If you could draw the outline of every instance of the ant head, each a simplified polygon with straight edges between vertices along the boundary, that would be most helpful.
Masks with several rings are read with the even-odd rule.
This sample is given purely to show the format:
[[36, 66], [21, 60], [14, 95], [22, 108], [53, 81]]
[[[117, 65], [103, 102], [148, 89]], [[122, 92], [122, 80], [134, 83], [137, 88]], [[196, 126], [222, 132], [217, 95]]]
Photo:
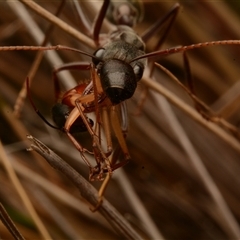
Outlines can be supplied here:
[[[97, 69], [99, 75], [101, 80], [101, 84], [104, 91], [113, 104], [117, 104], [132, 97], [135, 91], [138, 82], [142, 77], [144, 69], [146, 63], [146, 59], [132, 62], [130, 62], [132, 58], [143, 54], [143, 51], [138, 49], [138, 46], [132, 45], [125, 41], [121, 41], [117, 40], [110, 43], [106, 47], [98, 49], [94, 54], [96, 58], [92, 60]], [[135, 43], [135, 37], [132, 42]]]
[[113, 14], [114, 18], [114, 20], [117, 24], [118, 25], [126, 25], [132, 27], [136, 24], [137, 11], [131, 4], [125, 3], [121, 3], [115, 10]]
[[143, 71], [140, 66], [136, 65], [135, 66], [134, 68], [129, 64], [123, 61], [116, 59], [112, 59], [105, 62], [104, 63], [100, 70], [100, 77], [102, 86], [104, 90], [104, 91], [113, 104], [117, 104], [129, 98], [131, 98], [134, 93], [137, 86], [137, 81], [141, 79], [141, 75]]

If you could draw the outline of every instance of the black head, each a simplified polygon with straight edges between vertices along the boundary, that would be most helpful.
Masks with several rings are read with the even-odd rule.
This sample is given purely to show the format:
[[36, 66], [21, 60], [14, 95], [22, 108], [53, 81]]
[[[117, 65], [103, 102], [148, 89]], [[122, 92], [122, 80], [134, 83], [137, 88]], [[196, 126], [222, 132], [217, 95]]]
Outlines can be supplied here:
[[[117, 35], [116, 39], [110, 42], [103, 47], [99, 49], [94, 53], [94, 58], [92, 60], [97, 69], [101, 81], [102, 87], [107, 96], [113, 104], [117, 104], [132, 97], [134, 93], [137, 86], [137, 82], [142, 78], [143, 72], [147, 61], [146, 59], [142, 59], [138, 61], [131, 61], [135, 58], [144, 54], [143, 50], [144, 46], [137, 36], [130, 31], [129, 33], [126, 29], [130, 29], [123, 25], [124, 29]], [[126, 35], [126, 30], [128, 33]]]
[[136, 64], [133, 66], [121, 60], [116, 59], [112, 59], [103, 63], [99, 72], [102, 86], [104, 91], [113, 104], [117, 104], [132, 97], [134, 93], [137, 86], [137, 82], [141, 79], [143, 72], [143, 66]]

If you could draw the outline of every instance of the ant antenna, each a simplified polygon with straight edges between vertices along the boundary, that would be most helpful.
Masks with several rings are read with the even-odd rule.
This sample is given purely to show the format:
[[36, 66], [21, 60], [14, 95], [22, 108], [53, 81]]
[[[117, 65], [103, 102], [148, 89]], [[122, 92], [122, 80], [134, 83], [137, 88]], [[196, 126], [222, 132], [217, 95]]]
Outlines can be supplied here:
[[58, 51], [59, 50], [63, 50], [75, 52], [82, 54], [95, 59], [98, 61], [102, 62], [102, 60], [97, 57], [93, 55], [75, 48], [68, 47], [63, 45], [58, 45], [54, 46], [4, 46], [0, 48], [0, 51], [41, 51], [54, 50]]
[[152, 52], [147, 54], [142, 55], [131, 60], [130, 63], [138, 60], [144, 58], [156, 57], [156, 56], [160, 55], [160, 56], [173, 54], [176, 53], [183, 52], [189, 50], [191, 50], [203, 47], [218, 45], [240, 45], [240, 40], [222, 40], [218, 41], [215, 41], [200, 43], [184, 46], [179, 46], [166, 49]]

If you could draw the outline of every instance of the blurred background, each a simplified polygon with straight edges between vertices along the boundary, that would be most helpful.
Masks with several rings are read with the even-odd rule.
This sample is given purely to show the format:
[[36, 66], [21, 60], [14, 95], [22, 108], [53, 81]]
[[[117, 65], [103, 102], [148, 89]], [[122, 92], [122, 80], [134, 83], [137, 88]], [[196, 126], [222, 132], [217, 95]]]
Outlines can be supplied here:
[[[138, 105], [144, 91], [147, 87], [144, 80], [139, 82], [139, 86], [133, 97], [127, 101], [129, 120], [127, 143], [132, 158], [131, 162], [121, 169], [116, 170], [104, 196], [132, 225], [144, 239], [158, 239], [161, 235], [166, 239], [237, 239], [240, 235], [239, 225], [240, 217], [239, 201], [240, 147], [239, 140], [229, 131], [205, 119], [195, 110], [193, 102], [186, 92], [168, 76], [159, 69], [155, 68], [153, 81], [172, 96], [165, 98], [154, 85], [149, 88], [148, 94], [139, 114], [137, 116]], [[24, 237], [28, 239], [43, 239], [20, 197], [15, 185], [11, 180], [5, 167], [6, 161], [10, 162], [30, 200], [53, 239], [121, 239], [107, 221], [98, 213], [92, 213], [82, 199], [77, 189], [61, 173], [54, 171], [37, 153], [25, 151], [31, 144], [26, 138], [26, 134], [30, 134], [39, 139], [71, 165], [88, 180], [88, 168], [83, 164], [79, 154], [64, 134], [48, 127], [35, 112], [27, 99], [19, 116], [13, 113], [15, 102], [37, 53], [33, 51], [1, 51], [0, 56], [0, 137], [2, 145], [0, 160], [0, 200]], [[240, 93], [239, 77], [240, 45], [209, 47], [188, 51], [189, 62], [191, 67], [196, 95], [218, 115], [238, 129], [240, 121], [239, 109]], [[240, 39], [240, 4], [236, 1], [178, 1], [180, 5], [179, 13], [165, 42], [160, 48], [164, 49], [170, 47], [211, 41]], [[17, 2], [8, 1], [0, 3], [0, 46], [40, 45], [50, 23], [28, 8]], [[49, 60], [51, 53], [46, 52], [34, 77], [31, 87], [31, 92], [34, 102], [43, 115], [51, 122], [51, 109], [55, 102], [51, 69], [64, 63], [91, 59], [72, 52], [58, 51], [57, 56], [62, 60]], [[135, 29], [137, 33], [141, 34], [171, 9], [175, 1], [143, 1], [144, 16], [141, 22], [136, 25]], [[55, 27], [49, 39], [52, 45], [59, 44], [77, 48], [92, 54], [96, 50], [74, 38], [68, 32]], [[183, 63], [183, 57], [181, 53], [156, 59], [186, 85], [186, 73]], [[67, 1], [59, 17], [66, 23], [84, 33], [76, 11], [71, 1]], [[62, 89], [71, 89], [82, 79], [88, 79], [88, 73], [74, 71], [71, 76], [63, 75]], [[91, 23], [97, 11], [101, 6], [101, 2], [89, 2], [79, 4]], [[35, 1], [54, 15], [61, 1]], [[164, 31], [159, 30], [146, 45], [146, 52], [154, 51], [154, 44]], [[0, 223], [0, 238], [5, 239], [11, 238], [10, 234]], [[78, 137], [80, 142], [87, 145], [91, 140], [86, 133]], [[106, 33], [111, 25], [106, 21], [102, 32]], [[98, 189], [101, 183], [91, 183]], [[144, 211], [149, 218], [141, 217]], [[172, 104], [174, 98], [176, 103]]]

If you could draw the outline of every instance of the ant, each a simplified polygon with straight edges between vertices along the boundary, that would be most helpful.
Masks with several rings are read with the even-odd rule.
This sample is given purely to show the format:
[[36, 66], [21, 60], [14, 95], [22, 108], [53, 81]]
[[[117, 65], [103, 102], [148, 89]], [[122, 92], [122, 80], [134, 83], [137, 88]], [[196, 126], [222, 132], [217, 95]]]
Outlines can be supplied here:
[[[135, 9], [128, 1], [123, 3], [114, 5], [112, 2], [111, 8], [115, 9], [113, 17], [117, 29], [109, 34], [101, 45], [92, 56], [92, 63], [87, 63], [81, 62], [65, 64], [53, 71], [53, 76], [56, 92], [58, 92], [59, 87], [57, 74], [61, 71], [68, 70], [91, 70], [91, 81], [88, 86], [81, 84], [65, 93], [61, 100], [61, 104], [57, 104], [53, 110], [53, 118], [58, 126], [64, 130], [72, 142], [79, 151], [84, 161], [90, 169], [90, 180], [97, 179], [102, 181], [104, 172], [110, 173], [117, 168], [126, 164], [130, 159], [129, 152], [125, 141], [126, 133], [126, 127], [121, 128], [121, 125], [118, 119], [118, 111], [122, 119], [126, 119], [126, 114], [121, 110], [125, 104], [124, 101], [132, 97], [136, 89], [138, 81], [142, 78], [144, 69], [148, 63], [145, 57], [133, 63], [132, 59], [145, 55], [145, 45], [143, 41], [132, 29], [133, 25], [137, 21]], [[71, 132], [75, 125], [82, 126], [82, 131], [88, 130], [93, 140], [93, 151], [98, 166], [92, 167], [84, 155], [85, 149], [76, 141]], [[108, 158], [112, 153], [109, 122], [111, 122], [112, 127], [124, 156], [125, 161], [111, 166]], [[99, 141], [99, 135], [93, 130], [91, 121], [85, 117], [86, 113], [94, 112], [97, 113], [97, 121], [99, 126], [102, 124], [107, 137], [107, 143], [108, 149], [106, 154], [104, 152]], [[93, 33], [93, 38], [97, 45], [99, 45], [99, 32], [104, 18], [111, 1], [105, 1], [97, 19]], [[98, 120], [106, 108], [110, 112], [109, 116], [102, 117], [102, 120]], [[176, 5], [169, 16], [174, 12], [174, 17], [179, 6]], [[157, 26], [161, 24], [162, 20], [157, 22]], [[112, 160], [115, 164], [116, 159]], [[102, 161], [105, 165], [101, 166]], [[86, 55], [90, 55], [80, 51]]]
[[[126, 143], [125, 139], [127, 135], [127, 117], [125, 100], [131, 98], [135, 91], [137, 86], [137, 82], [142, 78], [144, 69], [147, 64], [146, 58], [131, 63], [131, 60], [145, 54], [145, 45], [142, 39], [133, 31], [132, 27], [137, 21], [135, 7], [127, 2], [119, 5], [111, 6], [116, 14], [112, 16], [118, 30], [111, 32], [109, 36], [105, 39], [106, 43], [96, 50], [92, 57], [92, 63], [80, 63], [66, 64], [54, 70], [53, 75], [56, 98], [62, 100], [54, 106], [52, 110], [53, 119], [57, 127], [47, 122], [46, 120], [36, 108], [29, 94], [29, 84], [27, 80], [27, 89], [32, 106], [41, 118], [50, 126], [59, 130], [63, 130], [80, 153], [83, 160], [89, 168], [89, 180], [103, 180], [106, 172], [110, 177], [112, 171], [127, 164], [130, 159], [130, 155]], [[91, 74], [91, 80], [89, 84], [82, 83], [69, 90], [61, 97], [59, 96], [60, 88], [57, 74], [61, 71], [74, 69], [83, 70], [90, 70]], [[92, 149], [93, 153], [85, 148], [74, 138], [72, 133], [88, 131], [93, 139]], [[97, 27], [102, 22], [108, 8], [109, 1], [105, 1], [96, 22]], [[107, 152], [102, 151], [101, 138], [101, 129], [106, 134]], [[112, 149], [111, 126], [118, 141], [118, 145], [114, 151]], [[84, 154], [86, 152], [93, 154], [97, 164], [93, 167]], [[93, 130], [93, 121], [85, 115], [93, 112], [96, 114], [96, 125]], [[99, 191], [99, 196], [101, 198], [109, 180], [109, 176]], [[124, 156], [124, 160], [118, 163], [118, 159], [120, 155], [120, 148]], [[72, 51], [73, 49], [59, 46], [59, 48]], [[97, 46], [100, 39], [93, 37]], [[100, 33], [95, 31], [93, 35], [98, 37]], [[177, 4], [172, 13], [176, 14]], [[91, 56], [81, 51], [78, 51], [88, 56]], [[156, 24], [161, 25], [162, 20]], [[145, 35], [149, 35], [148, 31]]]
[[[51, 127], [65, 132], [73, 144], [79, 151], [83, 160], [89, 168], [89, 178], [91, 181], [96, 180], [104, 180], [104, 173], [110, 173], [114, 170], [124, 165], [129, 161], [130, 157], [125, 141], [127, 130], [127, 119], [125, 102], [120, 105], [113, 106], [109, 98], [105, 94], [102, 88], [97, 73], [92, 65], [90, 71], [91, 73], [91, 80], [87, 83], [80, 83], [75, 87], [67, 91], [60, 97], [60, 86], [57, 78], [54, 79], [55, 93], [56, 99], [59, 101], [52, 107], [52, 116], [56, 126], [48, 122], [35, 106], [31, 97], [29, 87], [29, 78], [26, 82], [29, 99], [34, 109], [43, 120], [47, 124]], [[74, 138], [73, 134], [84, 132], [89, 132], [93, 140], [93, 152], [81, 146], [81, 144]], [[123, 152], [126, 160], [116, 164], [119, 154], [113, 153], [112, 146], [110, 125], [113, 129]], [[94, 155], [97, 164], [94, 168], [83, 153], [87, 152]], [[102, 149], [101, 136], [101, 131], [106, 135], [107, 149], [106, 153]], [[96, 123], [94, 128], [94, 121], [86, 116], [89, 113], [95, 113], [96, 117]], [[110, 161], [108, 157], [112, 154], [116, 157]], [[119, 115], [121, 116], [122, 122], [119, 121]]]

